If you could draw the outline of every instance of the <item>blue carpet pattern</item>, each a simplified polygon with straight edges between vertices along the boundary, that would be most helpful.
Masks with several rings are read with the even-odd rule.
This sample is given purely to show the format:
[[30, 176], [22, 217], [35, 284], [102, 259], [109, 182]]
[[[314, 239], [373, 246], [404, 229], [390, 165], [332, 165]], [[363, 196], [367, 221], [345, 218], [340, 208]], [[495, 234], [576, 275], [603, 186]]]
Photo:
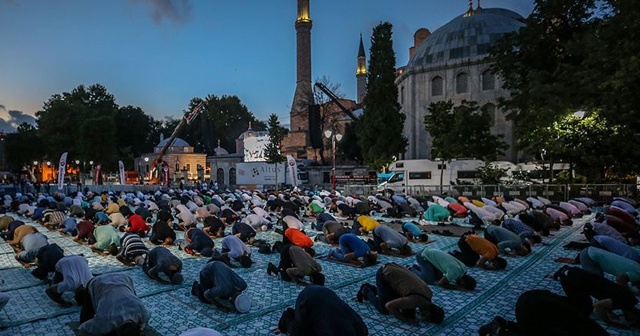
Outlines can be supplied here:
[[[332, 289], [362, 316], [369, 329], [370, 335], [477, 335], [477, 329], [498, 314], [514, 320], [513, 308], [519, 295], [526, 290], [540, 288], [562, 293], [559, 282], [545, 279], [545, 275], [554, 273], [562, 265], [552, 260], [561, 257], [574, 257], [577, 251], [563, 249], [563, 245], [570, 241], [582, 240], [581, 227], [593, 216], [575, 220], [573, 227], [564, 227], [544, 240], [545, 245], [537, 245], [528, 257], [507, 257], [509, 264], [506, 270], [491, 272], [473, 268], [468, 273], [478, 280], [477, 289], [472, 292], [452, 291], [432, 286], [434, 301], [445, 309], [446, 320], [440, 325], [422, 323], [419, 327], [408, 326], [389, 316], [381, 315], [368, 303], [357, 303], [353, 299], [360, 285], [366, 282], [375, 283], [374, 276], [378, 267], [357, 268], [320, 260], [327, 279], [326, 286]], [[208, 259], [187, 254], [175, 247], [169, 249], [184, 261], [183, 273], [185, 280], [182, 285], [164, 285], [151, 280], [137, 267], [125, 266], [111, 256], [102, 256], [56, 232], [50, 232], [36, 223], [28, 223], [33, 225], [64, 249], [66, 255], [83, 254], [88, 260], [92, 273], [124, 272], [133, 278], [137, 292], [152, 313], [147, 335], [178, 335], [189, 328], [202, 327], [213, 328], [229, 336], [273, 334], [282, 311], [293, 304], [302, 287], [265, 275], [268, 262], [277, 263], [279, 255], [260, 255], [254, 247], [252, 268], [235, 270], [249, 283], [248, 293], [253, 299], [251, 311], [247, 314], [222, 313], [211, 306], [203, 304], [190, 294], [190, 284], [197, 279], [199, 271]], [[9, 304], [0, 311], [0, 335], [76, 335], [79, 317], [79, 307], [63, 308], [51, 301], [44, 293], [47, 285], [35, 278], [15, 260], [13, 251], [6, 243], [0, 242], [0, 279], [4, 280], [0, 290], [12, 296]], [[429, 247], [449, 251], [456, 248], [457, 237], [433, 236]], [[413, 263], [415, 259], [380, 256], [380, 263], [393, 262], [406, 265]], [[260, 232], [257, 238], [273, 242], [282, 237], [272, 232]], [[631, 331], [607, 327], [611, 335], [628, 336], [637, 334]], [[332, 247], [318, 242], [315, 247], [318, 255], [326, 254]], [[418, 252], [427, 245], [412, 242], [413, 249]], [[73, 300], [68, 292], [64, 298]], [[311, 237], [316, 233], [309, 229]], [[184, 235], [179, 231], [178, 239]]]

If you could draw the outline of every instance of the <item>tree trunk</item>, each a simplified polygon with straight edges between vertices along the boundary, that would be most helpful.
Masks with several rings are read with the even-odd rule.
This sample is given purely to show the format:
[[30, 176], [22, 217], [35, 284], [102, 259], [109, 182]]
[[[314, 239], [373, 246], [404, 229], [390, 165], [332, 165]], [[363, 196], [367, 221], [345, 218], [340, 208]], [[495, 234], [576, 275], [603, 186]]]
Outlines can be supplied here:
[[278, 189], [278, 175], [277, 166], [278, 162], [274, 163], [275, 169], [275, 190], [277, 193]]

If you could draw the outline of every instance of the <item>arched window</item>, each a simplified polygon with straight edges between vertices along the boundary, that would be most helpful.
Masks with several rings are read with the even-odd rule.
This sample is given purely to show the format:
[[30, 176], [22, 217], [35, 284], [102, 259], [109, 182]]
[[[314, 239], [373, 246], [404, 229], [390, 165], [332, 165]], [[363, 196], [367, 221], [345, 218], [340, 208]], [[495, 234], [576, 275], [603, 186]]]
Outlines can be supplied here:
[[404, 88], [405, 90], [404, 86], [401, 86], [400, 95], [400, 103], [403, 104], [404, 102]]
[[236, 184], [236, 170], [235, 168], [231, 168], [229, 171], [229, 183], [231, 186], [235, 186]]
[[456, 76], [456, 84], [455, 86], [456, 90], [456, 94], [467, 93], [468, 93], [469, 87], [469, 77], [467, 73], [461, 73]]
[[444, 82], [442, 77], [438, 76], [437, 76], [433, 78], [431, 82], [432, 86], [431, 85], [432, 93], [431, 91], [432, 96], [442, 96], [443, 94], [443, 86]]
[[494, 127], [496, 124], [496, 105], [495, 105], [491, 103], [486, 103], [483, 108], [489, 116], [490, 120], [490, 127]]
[[495, 88], [495, 77], [493, 73], [489, 70], [487, 70], [482, 73], [481, 77], [482, 89], [484, 91], [494, 90]]
[[216, 181], [220, 187], [224, 185], [224, 172], [223, 168], [218, 168], [216, 172]]

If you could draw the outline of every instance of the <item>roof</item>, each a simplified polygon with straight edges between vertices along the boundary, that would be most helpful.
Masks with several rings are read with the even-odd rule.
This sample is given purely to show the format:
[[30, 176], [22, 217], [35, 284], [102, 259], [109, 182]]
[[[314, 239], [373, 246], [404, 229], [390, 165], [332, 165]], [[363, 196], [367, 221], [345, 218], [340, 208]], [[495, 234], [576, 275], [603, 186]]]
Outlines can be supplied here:
[[[171, 147], [190, 147], [190, 146], [185, 140], [176, 137], [170, 146]], [[160, 148], [164, 147], [169, 140], [169, 138], [167, 138], [161, 141], [160, 142], [156, 147], [160, 147]]]
[[470, 15], [466, 14], [460, 15], [436, 30], [429, 36], [417, 48], [407, 67], [429, 66], [455, 62], [462, 62], [472, 58], [489, 56], [489, 48], [493, 45], [505, 34], [515, 31], [524, 26], [524, 17], [510, 10], [498, 8], [479, 8]]

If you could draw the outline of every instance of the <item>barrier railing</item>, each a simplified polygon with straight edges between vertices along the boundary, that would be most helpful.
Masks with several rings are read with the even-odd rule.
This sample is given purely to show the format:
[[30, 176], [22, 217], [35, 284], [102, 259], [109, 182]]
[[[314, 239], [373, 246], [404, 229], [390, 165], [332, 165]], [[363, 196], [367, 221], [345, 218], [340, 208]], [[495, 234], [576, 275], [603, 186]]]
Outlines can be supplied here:
[[[441, 194], [439, 185], [434, 185], [412, 186], [407, 187], [407, 194], [418, 197], [429, 197], [435, 195], [462, 195], [471, 198], [476, 198], [485, 197], [490, 198], [494, 196], [507, 196], [525, 199], [529, 197], [542, 196], [554, 202], [565, 201], [572, 198], [581, 197], [589, 197], [600, 203], [607, 203], [611, 201], [613, 197], [627, 197], [636, 198], [638, 195], [638, 186], [634, 184], [538, 184], [534, 185], [465, 185], [443, 186]], [[375, 185], [347, 185], [343, 187], [343, 194], [351, 195], [356, 194], [364, 196], [374, 195], [378, 193]]]

